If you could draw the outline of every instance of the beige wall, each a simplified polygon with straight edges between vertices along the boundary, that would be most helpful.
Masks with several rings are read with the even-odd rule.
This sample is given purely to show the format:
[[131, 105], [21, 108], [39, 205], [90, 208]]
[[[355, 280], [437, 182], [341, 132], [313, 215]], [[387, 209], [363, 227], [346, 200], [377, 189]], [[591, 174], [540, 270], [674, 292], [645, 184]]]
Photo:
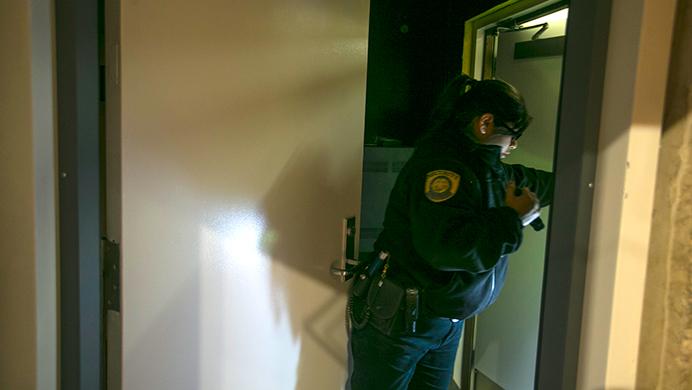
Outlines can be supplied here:
[[0, 5], [0, 51], [2, 58], [0, 65], [0, 179], [3, 183], [0, 195], [0, 247], [2, 252], [0, 259], [0, 310], [3, 319], [0, 329], [0, 388], [33, 389], [36, 384], [36, 345], [35, 278], [36, 267], [33, 260], [35, 255], [34, 240], [34, 185], [33, 181], [30, 54], [30, 11], [26, 1], [2, 1]]
[[678, 8], [667, 90], [664, 126], [659, 157], [647, 278], [637, 378], [637, 388], [648, 389], [692, 389], [692, 169], [692, 55], [692, 0], [678, 0]]
[[613, 4], [600, 135], [585, 297], [579, 367], [578, 389], [630, 389], [635, 388], [648, 249], [659, 143], [662, 126], [663, 106], [674, 12], [675, 0], [615, 0]]
[[329, 264], [341, 254], [341, 218], [359, 214], [369, 1], [277, 1], [177, 0], [157, 1], [123, 0], [121, 9], [122, 175], [123, 387], [129, 390], [148, 389], [339, 389], [347, 374], [343, 287], [329, 279]]
[[0, 312], [3, 316], [0, 325], [0, 389], [56, 389], [56, 283], [54, 167], [51, 16], [49, 1], [35, 1], [31, 2], [11, 0], [0, 2], [0, 109], [0, 204]]

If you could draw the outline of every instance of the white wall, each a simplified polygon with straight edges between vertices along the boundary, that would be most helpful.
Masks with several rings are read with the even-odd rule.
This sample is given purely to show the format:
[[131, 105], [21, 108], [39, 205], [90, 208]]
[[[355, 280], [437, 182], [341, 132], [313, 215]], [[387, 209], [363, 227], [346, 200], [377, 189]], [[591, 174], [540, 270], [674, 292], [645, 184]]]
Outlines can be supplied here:
[[57, 377], [56, 267], [55, 206], [52, 41], [51, 1], [30, 1], [9, 0], [0, 3], [0, 103], [0, 179], [2, 186], [0, 193], [0, 311], [3, 317], [0, 332], [0, 389], [55, 389]]
[[122, 168], [123, 387], [128, 390], [153, 389], [337, 389], [345, 382], [346, 370], [343, 287], [329, 280], [329, 264], [338, 257], [341, 246], [341, 218], [359, 214], [365, 94], [365, 80], [369, 1], [276, 1], [179, 0], [157, 1], [123, 0], [121, 9], [122, 129], [121, 151]]
[[675, 4], [675, 0], [613, 0], [599, 146], [583, 317], [578, 379], [578, 389], [631, 389], [635, 387], [637, 358], [642, 317], [642, 307], [656, 170]]

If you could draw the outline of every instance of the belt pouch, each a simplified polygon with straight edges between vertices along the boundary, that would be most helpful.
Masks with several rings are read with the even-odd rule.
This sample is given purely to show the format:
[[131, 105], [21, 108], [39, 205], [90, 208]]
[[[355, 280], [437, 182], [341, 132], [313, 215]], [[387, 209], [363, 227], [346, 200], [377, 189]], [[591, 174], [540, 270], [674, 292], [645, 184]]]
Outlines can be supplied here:
[[405, 289], [400, 286], [393, 281], [386, 278], [382, 280], [373, 282], [370, 286], [367, 297], [367, 304], [371, 313], [370, 320], [370, 324], [385, 334], [390, 335], [397, 326], [403, 328], [402, 318], [403, 316], [403, 307], [402, 302], [405, 295]]
[[376, 274], [379, 274], [384, 264], [385, 260], [379, 255], [373, 255], [370, 261], [362, 267], [359, 267], [354, 278], [352, 288], [352, 294], [357, 297], [363, 297], [368, 291], [373, 279], [376, 279]]

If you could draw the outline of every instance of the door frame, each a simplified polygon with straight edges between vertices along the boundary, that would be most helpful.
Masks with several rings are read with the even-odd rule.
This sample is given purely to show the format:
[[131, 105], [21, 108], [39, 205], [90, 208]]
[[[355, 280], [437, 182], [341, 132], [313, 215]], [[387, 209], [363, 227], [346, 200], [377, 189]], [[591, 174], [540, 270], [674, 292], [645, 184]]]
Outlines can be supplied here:
[[99, 33], [101, 0], [54, 1], [55, 29], [55, 44], [58, 177], [59, 278], [58, 283], [59, 373], [60, 389], [104, 389], [103, 358], [102, 287], [101, 240], [103, 229], [103, 207], [101, 135], [101, 110], [99, 66]]
[[[572, 388], [576, 386], [586, 270], [593, 199], [593, 184], [595, 179], [598, 135], [600, 123], [612, 0], [572, 0], [567, 2], [569, 9], [564, 56], [553, 170], [556, 174], [553, 198], [559, 200], [552, 204], [547, 242], [534, 388], [541, 389]], [[475, 34], [479, 29], [507, 18], [523, 10], [543, 5], [548, 6], [559, 2], [550, 0], [513, 0], [502, 4], [466, 22], [464, 38], [464, 57], [462, 72], [473, 75], [475, 62], [479, 60], [475, 55], [477, 45], [485, 43]], [[468, 321], [463, 342], [462, 366], [462, 389], [470, 388], [475, 318]]]

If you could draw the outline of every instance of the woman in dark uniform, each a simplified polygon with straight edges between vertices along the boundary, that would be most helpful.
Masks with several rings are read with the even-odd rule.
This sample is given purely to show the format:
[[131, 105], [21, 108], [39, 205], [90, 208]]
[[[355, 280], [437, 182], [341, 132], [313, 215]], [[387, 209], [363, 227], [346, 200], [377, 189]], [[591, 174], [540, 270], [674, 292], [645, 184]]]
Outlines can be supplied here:
[[503, 286], [507, 268], [507, 256], [519, 248], [525, 227], [539, 215], [539, 208], [550, 204], [553, 182], [551, 173], [521, 166], [504, 164], [501, 160], [511, 153], [530, 121], [523, 99], [515, 88], [500, 80], [476, 81], [462, 74], [445, 89], [433, 114], [432, 125], [401, 172], [391, 193], [384, 220], [384, 228], [375, 245], [376, 257], [356, 275], [349, 302], [352, 330], [350, 338], [353, 368], [349, 381], [352, 390], [413, 389], [448, 389], [464, 319], [477, 314], [494, 302]]

